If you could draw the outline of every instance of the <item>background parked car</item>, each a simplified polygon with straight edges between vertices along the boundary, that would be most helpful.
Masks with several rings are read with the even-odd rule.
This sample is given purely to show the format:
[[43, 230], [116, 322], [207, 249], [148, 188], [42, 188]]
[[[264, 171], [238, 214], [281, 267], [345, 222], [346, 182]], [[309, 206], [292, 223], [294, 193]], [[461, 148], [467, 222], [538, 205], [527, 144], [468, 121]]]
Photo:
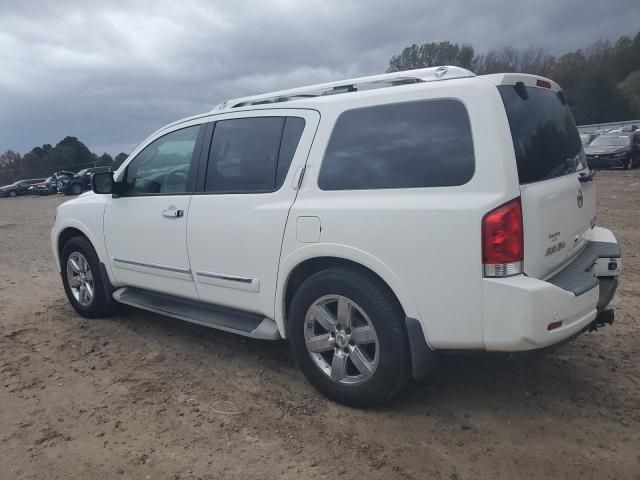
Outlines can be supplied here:
[[598, 135], [599, 134], [593, 133], [582, 133], [581, 132], [580, 137], [583, 147], [585, 147], [591, 143]]
[[39, 178], [35, 179], [29, 179], [21, 180], [9, 185], [0, 188], [0, 197], [14, 197], [20, 195], [24, 195], [28, 193], [28, 188], [32, 185], [42, 182], [45, 179]]
[[61, 170], [56, 172], [50, 177], [51, 179], [49, 183], [51, 189], [56, 192], [60, 192], [63, 187], [63, 184], [76, 174], [70, 171]]
[[607, 168], [623, 168], [630, 169], [640, 164], [640, 131], [623, 132], [612, 134], [602, 135], [593, 140], [584, 150], [589, 167], [594, 169]]
[[29, 187], [29, 193], [35, 195], [43, 196], [51, 194], [56, 192], [55, 188], [51, 184], [53, 179], [53, 175], [42, 182], [33, 185]]
[[110, 172], [112, 167], [105, 166], [100, 167], [95, 167], [84, 169], [80, 171], [66, 181], [63, 180], [62, 184], [58, 189], [59, 193], [64, 193], [68, 195], [79, 195], [84, 191], [90, 189], [91, 176], [92, 177], [94, 173]]

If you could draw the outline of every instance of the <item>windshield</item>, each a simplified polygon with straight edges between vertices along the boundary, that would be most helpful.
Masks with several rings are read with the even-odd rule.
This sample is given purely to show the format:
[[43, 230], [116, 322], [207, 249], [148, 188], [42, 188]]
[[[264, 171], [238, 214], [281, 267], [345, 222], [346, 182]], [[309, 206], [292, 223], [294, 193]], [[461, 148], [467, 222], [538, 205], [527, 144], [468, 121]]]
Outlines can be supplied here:
[[523, 184], [541, 181], [569, 174], [587, 168], [582, 149], [582, 143], [572, 115], [560, 94], [548, 89], [533, 87], [527, 87], [522, 84], [515, 85], [503, 85], [498, 87], [505, 107], [510, 127], [516, 158], [519, 180]]
[[606, 135], [597, 137], [589, 146], [626, 146], [630, 145], [630, 137], [628, 136]]

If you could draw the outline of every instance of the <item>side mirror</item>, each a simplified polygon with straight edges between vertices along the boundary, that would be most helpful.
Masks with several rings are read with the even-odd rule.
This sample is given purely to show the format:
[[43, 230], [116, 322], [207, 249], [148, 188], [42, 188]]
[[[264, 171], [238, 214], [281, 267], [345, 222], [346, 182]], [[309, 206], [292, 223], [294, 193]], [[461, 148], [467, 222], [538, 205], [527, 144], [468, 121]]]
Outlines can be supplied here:
[[94, 193], [101, 194], [110, 194], [114, 193], [114, 181], [112, 172], [104, 172], [100, 173], [95, 173], [91, 178], [91, 186]]

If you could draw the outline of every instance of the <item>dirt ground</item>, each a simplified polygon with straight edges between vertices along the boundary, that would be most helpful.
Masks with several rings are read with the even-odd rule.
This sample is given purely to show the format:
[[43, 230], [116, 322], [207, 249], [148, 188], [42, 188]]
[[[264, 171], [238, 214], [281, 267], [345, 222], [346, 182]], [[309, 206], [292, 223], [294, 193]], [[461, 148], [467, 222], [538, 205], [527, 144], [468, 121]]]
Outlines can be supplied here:
[[640, 479], [640, 298], [640, 172], [600, 172], [596, 178], [599, 189], [598, 223], [614, 230], [623, 246], [623, 276], [615, 300], [616, 325], [581, 337], [554, 351], [512, 356], [446, 356], [430, 384], [409, 386], [393, 403], [371, 411], [354, 410], [334, 404], [316, 393], [294, 366], [287, 344], [254, 341], [127, 308], [111, 319], [88, 321], [77, 316], [66, 300], [50, 249], [49, 234], [56, 206], [66, 199], [60, 197], [0, 199], [0, 479], [126, 478], [141, 479], [298, 479], [302, 478], [421, 479], [506, 479], [525, 478]]

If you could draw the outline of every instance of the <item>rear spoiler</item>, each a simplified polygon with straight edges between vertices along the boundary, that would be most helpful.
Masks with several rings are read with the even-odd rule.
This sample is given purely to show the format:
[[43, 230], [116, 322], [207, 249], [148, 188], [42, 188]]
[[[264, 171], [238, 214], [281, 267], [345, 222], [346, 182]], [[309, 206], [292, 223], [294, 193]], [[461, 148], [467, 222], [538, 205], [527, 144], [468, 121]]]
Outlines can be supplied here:
[[554, 81], [544, 77], [535, 75], [520, 73], [500, 73], [498, 74], [483, 75], [479, 77], [486, 79], [497, 86], [502, 85], [516, 85], [517, 83], [521, 83], [529, 87], [535, 87], [546, 88], [556, 92], [562, 91], [561, 87]]

